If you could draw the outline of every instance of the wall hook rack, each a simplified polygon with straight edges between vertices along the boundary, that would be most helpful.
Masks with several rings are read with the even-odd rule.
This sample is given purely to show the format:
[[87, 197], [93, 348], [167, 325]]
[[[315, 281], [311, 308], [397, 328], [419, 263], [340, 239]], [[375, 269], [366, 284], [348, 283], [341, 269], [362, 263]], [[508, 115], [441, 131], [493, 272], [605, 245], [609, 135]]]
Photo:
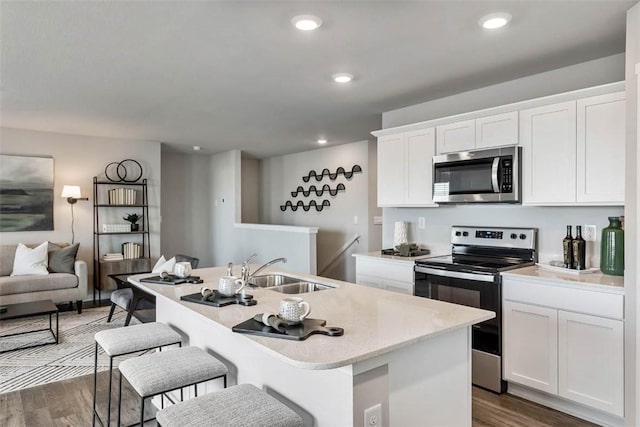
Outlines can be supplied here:
[[302, 178], [304, 182], [308, 182], [313, 176], [317, 181], [321, 181], [327, 175], [331, 181], [336, 180], [339, 175], [344, 175], [346, 179], [351, 179], [354, 173], [362, 172], [362, 168], [358, 165], [354, 165], [350, 171], [346, 171], [343, 167], [338, 167], [335, 173], [331, 173], [328, 168], [323, 169], [319, 175], [315, 170], [311, 170], [307, 176], [303, 176]]
[[311, 207], [315, 207], [316, 211], [321, 212], [324, 208], [330, 206], [330, 201], [325, 199], [319, 205], [315, 200], [311, 200], [308, 205], [305, 205], [303, 201], [298, 201], [295, 205], [290, 201], [286, 201], [285, 205], [280, 206], [281, 211], [285, 212], [288, 206], [292, 211], [296, 212], [300, 206], [305, 212], [310, 211]]
[[329, 184], [323, 184], [322, 188], [318, 188], [314, 185], [311, 185], [306, 191], [302, 186], [298, 186], [296, 190], [291, 192], [291, 197], [297, 197], [298, 194], [301, 193], [306, 197], [307, 197], [313, 192], [319, 197], [323, 195], [326, 191], [332, 196], [336, 196], [339, 191], [344, 191], [346, 188], [343, 183], [339, 183], [335, 189], [330, 188]]

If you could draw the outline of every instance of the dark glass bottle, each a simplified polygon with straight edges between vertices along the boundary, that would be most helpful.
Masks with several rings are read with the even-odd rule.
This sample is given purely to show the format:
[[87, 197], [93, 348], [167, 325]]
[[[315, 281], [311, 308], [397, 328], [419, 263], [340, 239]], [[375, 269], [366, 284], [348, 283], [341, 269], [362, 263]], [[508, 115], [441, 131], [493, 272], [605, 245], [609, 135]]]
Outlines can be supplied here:
[[563, 266], [566, 268], [573, 268], [573, 247], [572, 226], [567, 224], [567, 234], [563, 241]]
[[602, 230], [600, 268], [603, 274], [620, 276], [624, 276], [624, 233], [621, 222], [619, 217], [609, 217], [609, 226]]
[[585, 263], [586, 257], [586, 241], [582, 238], [581, 233], [581, 226], [577, 225], [576, 228], [576, 236], [572, 243], [573, 248], [573, 252], [574, 268], [578, 270], [582, 270], [586, 269]]

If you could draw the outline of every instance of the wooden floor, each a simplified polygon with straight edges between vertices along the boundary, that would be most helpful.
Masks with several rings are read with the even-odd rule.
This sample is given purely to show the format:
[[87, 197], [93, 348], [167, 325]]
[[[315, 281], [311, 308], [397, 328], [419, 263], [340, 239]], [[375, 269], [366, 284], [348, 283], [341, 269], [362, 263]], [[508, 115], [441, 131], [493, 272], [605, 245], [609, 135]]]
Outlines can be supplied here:
[[[89, 375], [0, 395], [0, 427], [69, 426], [90, 426], [92, 421], [92, 406], [93, 376]], [[538, 427], [552, 426], [573, 427], [595, 425], [508, 394], [499, 395], [474, 387], [473, 394], [473, 427], [500, 426], [515, 426]], [[123, 402], [122, 417], [123, 425], [130, 425], [138, 420], [139, 403], [132, 391], [126, 385], [123, 389]], [[99, 374], [98, 387], [98, 395], [104, 397], [108, 388], [108, 375], [104, 372]], [[102, 398], [98, 411], [104, 420], [106, 412], [106, 399]], [[116, 408], [112, 408], [112, 425], [115, 425]], [[144, 426], [155, 426], [156, 422], [147, 422]], [[117, 383], [114, 376], [114, 397]], [[149, 418], [154, 414], [148, 413], [145, 418]]]

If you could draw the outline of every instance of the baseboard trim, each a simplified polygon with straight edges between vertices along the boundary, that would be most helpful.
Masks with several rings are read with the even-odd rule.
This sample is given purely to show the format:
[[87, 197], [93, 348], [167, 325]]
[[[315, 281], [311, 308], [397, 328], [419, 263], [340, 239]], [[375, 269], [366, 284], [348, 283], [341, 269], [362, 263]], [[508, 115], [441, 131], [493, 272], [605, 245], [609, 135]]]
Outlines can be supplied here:
[[578, 404], [569, 401], [560, 397], [555, 396], [513, 383], [509, 382], [507, 393], [517, 396], [571, 415], [603, 426], [620, 427], [624, 427], [625, 423], [624, 419], [613, 415], [607, 414], [597, 410]]

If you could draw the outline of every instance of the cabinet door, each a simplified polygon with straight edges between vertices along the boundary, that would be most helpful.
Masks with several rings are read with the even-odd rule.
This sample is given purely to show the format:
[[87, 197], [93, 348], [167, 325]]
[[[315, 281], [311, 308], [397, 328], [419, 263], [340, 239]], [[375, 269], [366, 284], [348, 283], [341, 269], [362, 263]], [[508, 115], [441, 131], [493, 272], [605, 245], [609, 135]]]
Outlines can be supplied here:
[[520, 111], [520, 141], [523, 148], [523, 204], [544, 205], [552, 205], [575, 204], [576, 198], [576, 101], [562, 103], [534, 108]]
[[[433, 187], [433, 164], [432, 159], [435, 154], [435, 131], [433, 127], [428, 129], [405, 133], [405, 139], [407, 170], [407, 180], [405, 185], [406, 191], [405, 205], [412, 206], [435, 206], [432, 195]], [[381, 161], [387, 161], [383, 157]]]
[[558, 390], [557, 365], [558, 348], [557, 343], [557, 310], [531, 305], [505, 301], [503, 307], [503, 324], [504, 328], [503, 347], [504, 362], [503, 362], [504, 376], [506, 380], [525, 385], [548, 393], [557, 394]]
[[379, 137], [377, 145], [377, 164], [378, 168], [377, 172], [378, 206], [398, 206], [404, 204], [405, 186], [406, 177], [404, 141], [402, 134]]
[[356, 273], [356, 284], [372, 287], [377, 288], [383, 288], [382, 279], [379, 278], [358, 273]]
[[624, 398], [624, 352], [623, 321], [609, 319], [563, 311], [559, 311], [558, 317], [559, 327], [559, 394], [563, 397], [622, 417]]
[[625, 92], [608, 94], [577, 100], [577, 202], [624, 205], [625, 172]]
[[471, 150], [475, 148], [475, 119], [462, 121], [437, 127], [437, 150], [438, 154]]
[[387, 290], [391, 291], [405, 294], [410, 295], [414, 295], [414, 284], [412, 283], [403, 282], [395, 280], [387, 279], [382, 279], [382, 287]]
[[476, 132], [476, 142], [475, 146], [477, 149], [484, 148], [497, 147], [518, 144], [518, 111], [484, 117], [475, 120]]

